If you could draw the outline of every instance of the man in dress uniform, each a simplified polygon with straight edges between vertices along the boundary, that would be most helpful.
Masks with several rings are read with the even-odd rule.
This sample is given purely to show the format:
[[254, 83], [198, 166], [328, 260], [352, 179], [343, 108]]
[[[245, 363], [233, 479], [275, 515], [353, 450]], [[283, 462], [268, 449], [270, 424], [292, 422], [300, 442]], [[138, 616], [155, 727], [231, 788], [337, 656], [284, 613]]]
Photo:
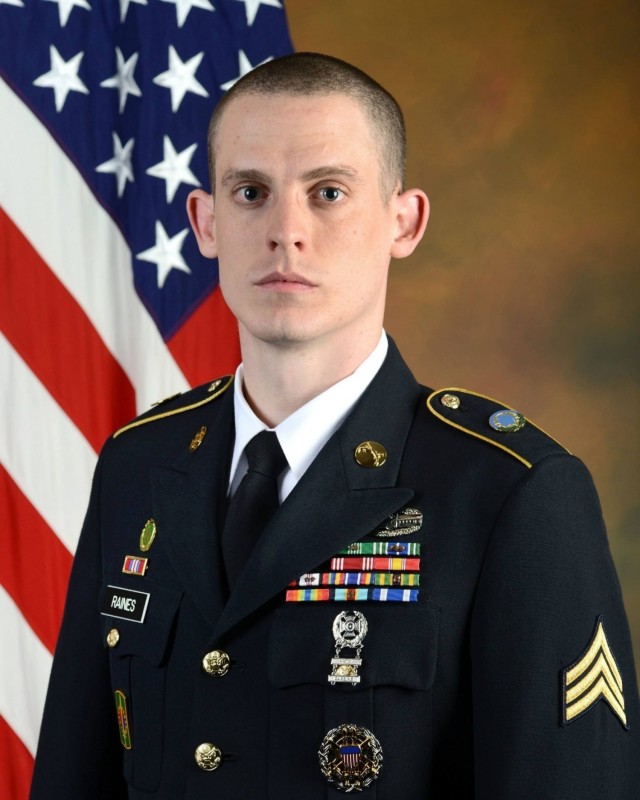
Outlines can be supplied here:
[[202, 254], [219, 259], [221, 290], [238, 321], [243, 361], [238, 371], [162, 404], [115, 433], [102, 450], [75, 563], [47, 699], [33, 781], [31, 800], [327, 800], [355, 791], [378, 800], [637, 800], [640, 795], [640, 714], [629, 632], [595, 490], [585, 466], [520, 413], [491, 399], [459, 388], [432, 391], [417, 384], [382, 326], [389, 261], [412, 253], [427, 226], [428, 202], [422, 190], [404, 188], [404, 132], [401, 112], [391, 96], [361, 71], [325, 55], [297, 54], [264, 64], [238, 82], [214, 112], [209, 132], [212, 195], [196, 189], [189, 197], [188, 211]]

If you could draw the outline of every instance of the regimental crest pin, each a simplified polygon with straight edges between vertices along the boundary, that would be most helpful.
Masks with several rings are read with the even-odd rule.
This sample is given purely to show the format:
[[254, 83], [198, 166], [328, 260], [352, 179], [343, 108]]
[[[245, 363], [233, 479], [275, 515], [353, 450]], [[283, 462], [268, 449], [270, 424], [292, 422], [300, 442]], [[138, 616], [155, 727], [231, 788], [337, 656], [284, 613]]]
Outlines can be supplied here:
[[563, 672], [563, 689], [562, 718], [563, 724], [567, 725], [594, 707], [599, 700], [605, 700], [625, 729], [629, 728], [626, 717], [622, 678], [606, 636], [602, 615], [597, 620], [594, 634], [583, 655]]
[[[360, 676], [357, 669], [362, 665], [361, 655], [363, 646], [363, 642], [368, 630], [368, 624], [363, 614], [357, 611], [343, 611], [334, 618], [332, 630], [335, 641], [335, 655], [331, 660], [332, 671], [328, 678], [329, 684], [344, 683], [354, 686], [360, 682]], [[351, 657], [344, 657], [341, 652], [346, 649], [355, 651], [355, 655]]]
[[343, 724], [327, 732], [318, 752], [322, 774], [338, 789], [345, 792], [361, 791], [371, 785], [378, 778], [382, 765], [383, 757], [381, 744], [370, 730], [355, 724]]
[[374, 534], [381, 538], [389, 538], [408, 535], [416, 532], [421, 529], [423, 522], [423, 515], [421, 511], [414, 508], [407, 507], [390, 516], [386, 521]]

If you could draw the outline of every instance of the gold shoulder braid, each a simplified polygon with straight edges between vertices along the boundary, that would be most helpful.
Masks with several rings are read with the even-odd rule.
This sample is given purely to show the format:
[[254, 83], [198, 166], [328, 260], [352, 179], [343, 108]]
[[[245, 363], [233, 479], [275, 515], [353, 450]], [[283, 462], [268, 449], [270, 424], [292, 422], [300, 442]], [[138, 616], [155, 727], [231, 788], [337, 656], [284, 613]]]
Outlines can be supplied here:
[[449, 426], [502, 450], [522, 463], [525, 467], [530, 468], [538, 456], [554, 451], [568, 452], [557, 441], [515, 409], [502, 404], [493, 398], [461, 388], [446, 388], [434, 392], [426, 399], [426, 406], [434, 416]]
[[[195, 402], [166, 411], [162, 413], [155, 414], [137, 419], [121, 428], [114, 433], [112, 438], [116, 438], [125, 432], [134, 428], [165, 418], [201, 407], [206, 404], [211, 402], [224, 393], [231, 385], [234, 379], [234, 374], [214, 381], [207, 386], [205, 397]], [[172, 398], [168, 398], [166, 402]]]

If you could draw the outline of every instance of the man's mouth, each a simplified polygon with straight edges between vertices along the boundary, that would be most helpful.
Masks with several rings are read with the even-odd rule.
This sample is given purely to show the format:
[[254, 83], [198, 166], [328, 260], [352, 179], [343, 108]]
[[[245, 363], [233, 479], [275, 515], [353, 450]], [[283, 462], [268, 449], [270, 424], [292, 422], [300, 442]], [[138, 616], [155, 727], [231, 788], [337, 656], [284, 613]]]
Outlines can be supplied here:
[[275, 271], [263, 277], [255, 283], [256, 286], [283, 291], [297, 291], [315, 288], [316, 284], [304, 277], [296, 273], [283, 273]]

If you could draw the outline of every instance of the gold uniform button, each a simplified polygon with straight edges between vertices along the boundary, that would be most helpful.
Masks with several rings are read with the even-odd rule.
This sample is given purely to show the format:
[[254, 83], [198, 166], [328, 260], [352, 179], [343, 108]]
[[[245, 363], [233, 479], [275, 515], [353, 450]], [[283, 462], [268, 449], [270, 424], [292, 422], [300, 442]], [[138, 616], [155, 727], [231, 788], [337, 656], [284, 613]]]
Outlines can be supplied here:
[[202, 743], [196, 748], [194, 756], [198, 767], [204, 771], [214, 771], [220, 766], [222, 759], [222, 754], [219, 748], [210, 743]]
[[111, 648], [116, 647], [120, 639], [120, 635], [118, 629], [112, 628], [108, 633], [106, 639], [107, 645]]
[[230, 667], [230, 657], [226, 652], [219, 650], [214, 650], [204, 655], [202, 662], [202, 666], [205, 672], [212, 676], [219, 677], [226, 675]]
[[460, 406], [460, 398], [456, 395], [451, 394], [447, 393], [441, 397], [441, 403], [446, 407], [453, 410], [457, 410]]

